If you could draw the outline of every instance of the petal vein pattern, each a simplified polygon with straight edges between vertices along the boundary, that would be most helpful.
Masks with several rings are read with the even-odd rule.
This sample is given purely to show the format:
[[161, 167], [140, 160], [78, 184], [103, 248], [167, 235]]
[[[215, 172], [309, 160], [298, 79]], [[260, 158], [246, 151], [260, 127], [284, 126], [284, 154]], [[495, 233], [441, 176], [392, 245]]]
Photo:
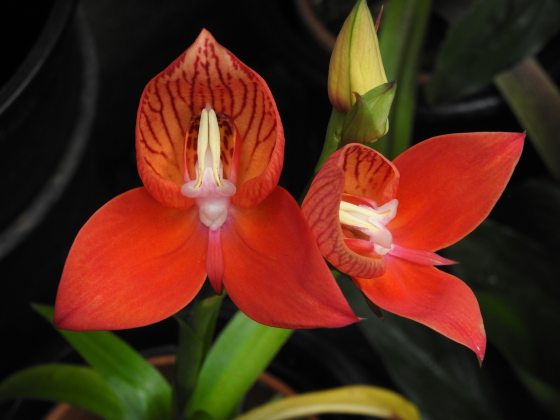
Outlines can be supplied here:
[[203, 30], [193, 45], [167, 68], [148, 83], [142, 95], [138, 112], [136, 138], [138, 170], [145, 186], [155, 199], [168, 206], [176, 208], [187, 208], [193, 205], [193, 200], [181, 194], [180, 189], [184, 182], [185, 164], [182, 154], [184, 149], [185, 135], [193, 118], [201, 114], [202, 110], [209, 106], [218, 114], [224, 114], [232, 121], [240, 137], [241, 148], [239, 160], [238, 193], [234, 200], [238, 205], [249, 206], [262, 201], [272, 190], [276, 184], [281, 170], [284, 144], [282, 127], [275, 103], [268, 87], [259, 75], [245, 65], [230, 52], [217, 43], [208, 31]]
[[94, 214], [77, 236], [67, 260], [57, 296], [55, 321], [59, 327], [77, 330], [132, 328], [159, 321], [175, 313], [192, 300], [201, 287], [207, 274], [215, 291], [220, 293], [224, 287], [238, 307], [252, 318], [273, 327], [299, 328], [336, 327], [357, 321], [322, 257], [296, 202], [277, 185], [282, 167], [284, 145], [283, 130], [273, 97], [263, 79], [215, 41], [208, 31], [203, 30], [192, 46], [166, 69], [149, 82], [142, 95], [137, 119], [136, 140], [138, 170], [145, 187], [129, 191], [111, 201]]
[[[514, 133], [469, 133], [439, 136], [420, 143], [405, 152], [392, 164], [376, 151], [359, 144], [350, 144], [339, 150], [327, 161], [314, 180], [302, 207], [323, 254], [335, 267], [351, 276], [356, 284], [375, 305], [419, 322], [472, 349], [481, 361], [484, 355], [486, 340], [478, 303], [471, 290], [460, 280], [433, 267], [456, 263], [433, 253], [459, 240], [479, 225], [489, 213], [503, 191], [521, 154], [525, 135]], [[352, 265], [347, 261], [360, 261]]]

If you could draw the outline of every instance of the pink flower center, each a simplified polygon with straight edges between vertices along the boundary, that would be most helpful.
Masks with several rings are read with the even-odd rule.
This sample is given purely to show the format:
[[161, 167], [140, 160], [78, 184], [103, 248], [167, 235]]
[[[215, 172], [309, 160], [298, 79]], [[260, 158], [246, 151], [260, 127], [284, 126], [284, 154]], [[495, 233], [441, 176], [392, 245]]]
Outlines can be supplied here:
[[445, 265], [454, 264], [456, 261], [449, 260], [429, 251], [406, 248], [394, 243], [392, 235], [387, 226], [397, 215], [398, 200], [394, 199], [380, 206], [370, 199], [345, 194], [339, 208], [339, 219], [346, 237], [345, 242], [350, 249], [361, 254], [383, 256], [388, 255], [422, 265]]
[[235, 194], [236, 188], [233, 182], [224, 178], [224, 166], [222, 160], [222, 142], [218, 117], [213, 109], [208, 106], [201, 113], [198, 128], [198, 133], [196, 145], [196, 162], [194, 170], [196, 175], [195, 179], [190, 180], [186, 170], [186, 181], [181, 188], [181, 193], [185, 196], [195, 199], [199, 209], [200, 221], [212, 231], [218, 230], [226, 220], [231, 197]]
[[381, 206], [376, 206], [373, 202], [353, 203], [344, 200], [340, 202], [339, 215], [340, 221], [344, 229], [355, 239], [368, 241], [373, 247], [373, 251], [380, 256], [386, 255], [392, 248], [392, 235], [386, 225], [396, 216], [398, 204], [398, 200], [394, 199]]

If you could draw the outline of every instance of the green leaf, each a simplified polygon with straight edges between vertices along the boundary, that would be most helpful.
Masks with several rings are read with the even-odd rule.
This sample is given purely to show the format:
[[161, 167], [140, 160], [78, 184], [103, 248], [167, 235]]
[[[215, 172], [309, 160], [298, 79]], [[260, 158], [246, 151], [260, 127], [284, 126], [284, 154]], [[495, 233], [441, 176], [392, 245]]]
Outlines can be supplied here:
[[477, 0], [461, 20], [449, 30], [438, 57], [435, 72], [426, 92], [431, 102], [436, 102], [453, 99], [473, 92], [491, 82], [494, 76], [514, 65], [523, 59], [538, 52], [548, 39], [560, 30], [560, 0]]
[[261, 406], [236, 418], [238, 420], [284, 420], [319, 414], [325, 414], [334, 413], [376, 416], [382, 418], [409, 420], [419, 420], [420, 418], [417, 408], [397, 393], [381, 388], [369, 386], [348, 386], [329, 390], [308, 393], [290, 397]]
[[[560, 414], [560, 361], [557, 356], [557, 350], [560, 345], [560, 338], [556, 332], [560, 330], [560, 309], [558, 305], [560, 294], [557, 276], [559, 270], [556, 256], [538, 243], [499, 224], [486, 222], [472, 234], [448, 250], [448, 256], [462, 262], [453, 269], [457, 274], [474, 286], [478, 293], [489, 339], [507, 358], [529, 391], [553, 413]], [[558, 227], [549, 226], [553, 230]]]
[[435, 420], [447, 420], [498, 419], [502, 418], [496, 403], [496, 394], [484, 370], [480, 369], [476, 359], [469, 350], [455, 343], [417, 323], [384, 312], [383, 320], [373, 316], [367, 304], [358, 289], [348, 280], [339, 282], [345, 294], [357, 314], [368, 318], [358, 324], [367, 340], [381, 358], [391, 378], [399, 387], [419, 408], [424, 418]]
[[194, 389], [200, 369], [212, 342], [216, 323], [223, 299], [225, 295], [216, 295], [197, 302], [175, 316], [179, 324], [179, 340], [177, 353], [176, 372], [174, 391], [175, 409], [177, 413], [182, 413], [188, 398]]
[[389, 134], [373, 146], [389, 158], [393, 158], [409, 147], [412, 140], [412, 132], [414, 123], [415, 103], [417, 88], [417, 76], [419, 68], [420, 57], [427, 25], [431, 10], [431, 0], [392, 0], [386, 4], [380, 30], [380, 46], [383, 62], [388, 79], [397, 83], [397, 88], [389, 121]]
[[500, 74], [495, 78], [495, 82], [501, 93], [522, 126], [528, 130], [529, 138], [548, 169], [556, 178], [560, 181], [560, 142], [557, 137], [560, 132], [560, 93], [554, 83], [536, 60], [531, 58], [525, 60], [510, 70]]
[[243, 397], [277, 353], [291, 334], [291, 330], [267, 327], [248, 318], [243, 313], [238, 312], [221, 333], [209, 352], [203, 366], [193, 395], [187, 406], [187, 418], [210, 418], [216, 420], [227, 419], [233, 414]]
[[537, 241], [541, 244], [540, 250], [542, 251], [542, 246], [546, 247], [550, 251], [560, 249], [560, 187], [552, 181], [543, 179], [528, 179], [515, 188], [509, 188], [510, 192], [508, 195], [508, 205], [513, 209], [522, 209], [523, 218], [519, 218], [518, 215], [508, 211], [508, 222], [515, 225], [517, 231]]
[[96, 372], [90, 368], [61, 364], [47, 364], [33, 367], [20, 371], [8, 377], [0, 383], [0, 401], [8, 399], [21, 398], [37, 399], [56, 402], [64, 402], [91, 412], [104, 418], [117, 420], [126, 418], [121, 405], [113, 392], [99, 376]]
[[[159, 372], [131, 347], [116, 335], [109, 332], [74, 332], [62, 330], [58, 330], [61, 334], [84, 359], [99, 375], [113, 391], [130, 417], [137, 419], [165, 419], [171, 416], [171, 388]], [[33, 308], [50, 322], [52, 323], [53, 310], [50, 306], [34, 304]]]

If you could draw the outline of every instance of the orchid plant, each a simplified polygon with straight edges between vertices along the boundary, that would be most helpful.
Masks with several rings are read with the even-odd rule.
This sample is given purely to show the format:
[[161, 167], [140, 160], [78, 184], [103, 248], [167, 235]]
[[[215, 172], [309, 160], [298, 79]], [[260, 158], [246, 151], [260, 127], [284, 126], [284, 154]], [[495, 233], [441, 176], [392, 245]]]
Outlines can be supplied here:
[[[332, 56], [329, 77], [329, 96], [334, 106], [317, 172], [300, 207], [289, 193], [277, 185], [282, 167], [285, 140], [280, 116], [266, 82], [204, 30], [185, 52], [148, 83], [140, 99], [136, 128], [137, 167], [144, 186], [121, 194], [100, 208], [78, 233], [65, 264], [53, 312], [49, 307], [35, 306], [90, 364], [91, 368], [62, 365], [37, 366], [8, 378], [0, 386], [0, 398], [23, 396], [66, 401], [107, 418], [150, 419], [179, 418], [224, 419], [234, 416], [245, 419], [280, 419], [331, 411], [393, 418], [418, 419], [418, 408], [393, 391], [367, 386], [348, 387], [287, 398], [241, 414], [238, 410], [241, 399], [289, 337], [292, 329], [340, 327], [361, 321], [342, 294], [334, 277], [349, 276], [377, 311], [385, 310], [416, 321], [471, 349], [482, 363], [487, 341], [477, 300], [470, 288], [458, 278], [434, 267], [456, 263], [435, 253], [466, 236], [486, 218], [504, 189], [522, 152], [523, 133], [474, 133], [439, 136], [419, 143], [391, 161], [369, 146], [388, 132], [388, 116], [396, 86], [386, 79], [373, 22], [364, 0], [360, 0], [343, 26]], [[145, 326], [173, 316], [179, 321], [180, 332], [173, 389], [152, 366], [117, 336], [97, 330], [115, 330]], [[240, 310], [212, 342], [221, 302], [226, 294]], [[210, 297], [203, 287], [206, 278], [216, 295]]]

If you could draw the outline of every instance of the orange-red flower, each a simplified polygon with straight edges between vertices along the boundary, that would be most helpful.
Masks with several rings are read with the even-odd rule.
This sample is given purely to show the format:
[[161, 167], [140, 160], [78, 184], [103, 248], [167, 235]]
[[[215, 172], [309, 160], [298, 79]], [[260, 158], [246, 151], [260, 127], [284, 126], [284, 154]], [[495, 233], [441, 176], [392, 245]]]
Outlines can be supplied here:
[[469, 233], [485, 219], [504, 189], [520, 156], [525, 135], [513, 133], [472, 133], [441, 136], [421, 142], [403, 153], [392, 163], [371, 148], [351, 143], [333, 154], [314, 179], [302, 207], [323, 254], [335, 267], [351, 276], [354, 282], [373, 303], [381, 308], [424, 324], [444, 335], [472, 349], [481, 361], [485, 352], [486, 340], [482, 318], [476, 298], [467, 285], [457, 278], [433, 266], [454, 263], [433, 253], [454, 243]]
[[214, 289], [220, 293], [223, 287], [239, 308], [254, 320], [271, 326], [297, 328], [342, 326], [357, 320], [335, 282], [294, 199], [277, 184], [282, 166], [284, 145], [283, 129], [273, 97], [263, 79], [215, 41], [209, 32], [203, 30], [193, 45], [167, 68], [148, 83], [141, 97], [136, 126], [137, 165], [144, 187], [128, 191], [112, 200], [95, 213], [78, 234], [66, 261], [56, 300], [55, 321], [59, 327], [76, 330], [129, 328], [154, 323], [175, 313], [191, 301], [200, 289], [207, 275]]

